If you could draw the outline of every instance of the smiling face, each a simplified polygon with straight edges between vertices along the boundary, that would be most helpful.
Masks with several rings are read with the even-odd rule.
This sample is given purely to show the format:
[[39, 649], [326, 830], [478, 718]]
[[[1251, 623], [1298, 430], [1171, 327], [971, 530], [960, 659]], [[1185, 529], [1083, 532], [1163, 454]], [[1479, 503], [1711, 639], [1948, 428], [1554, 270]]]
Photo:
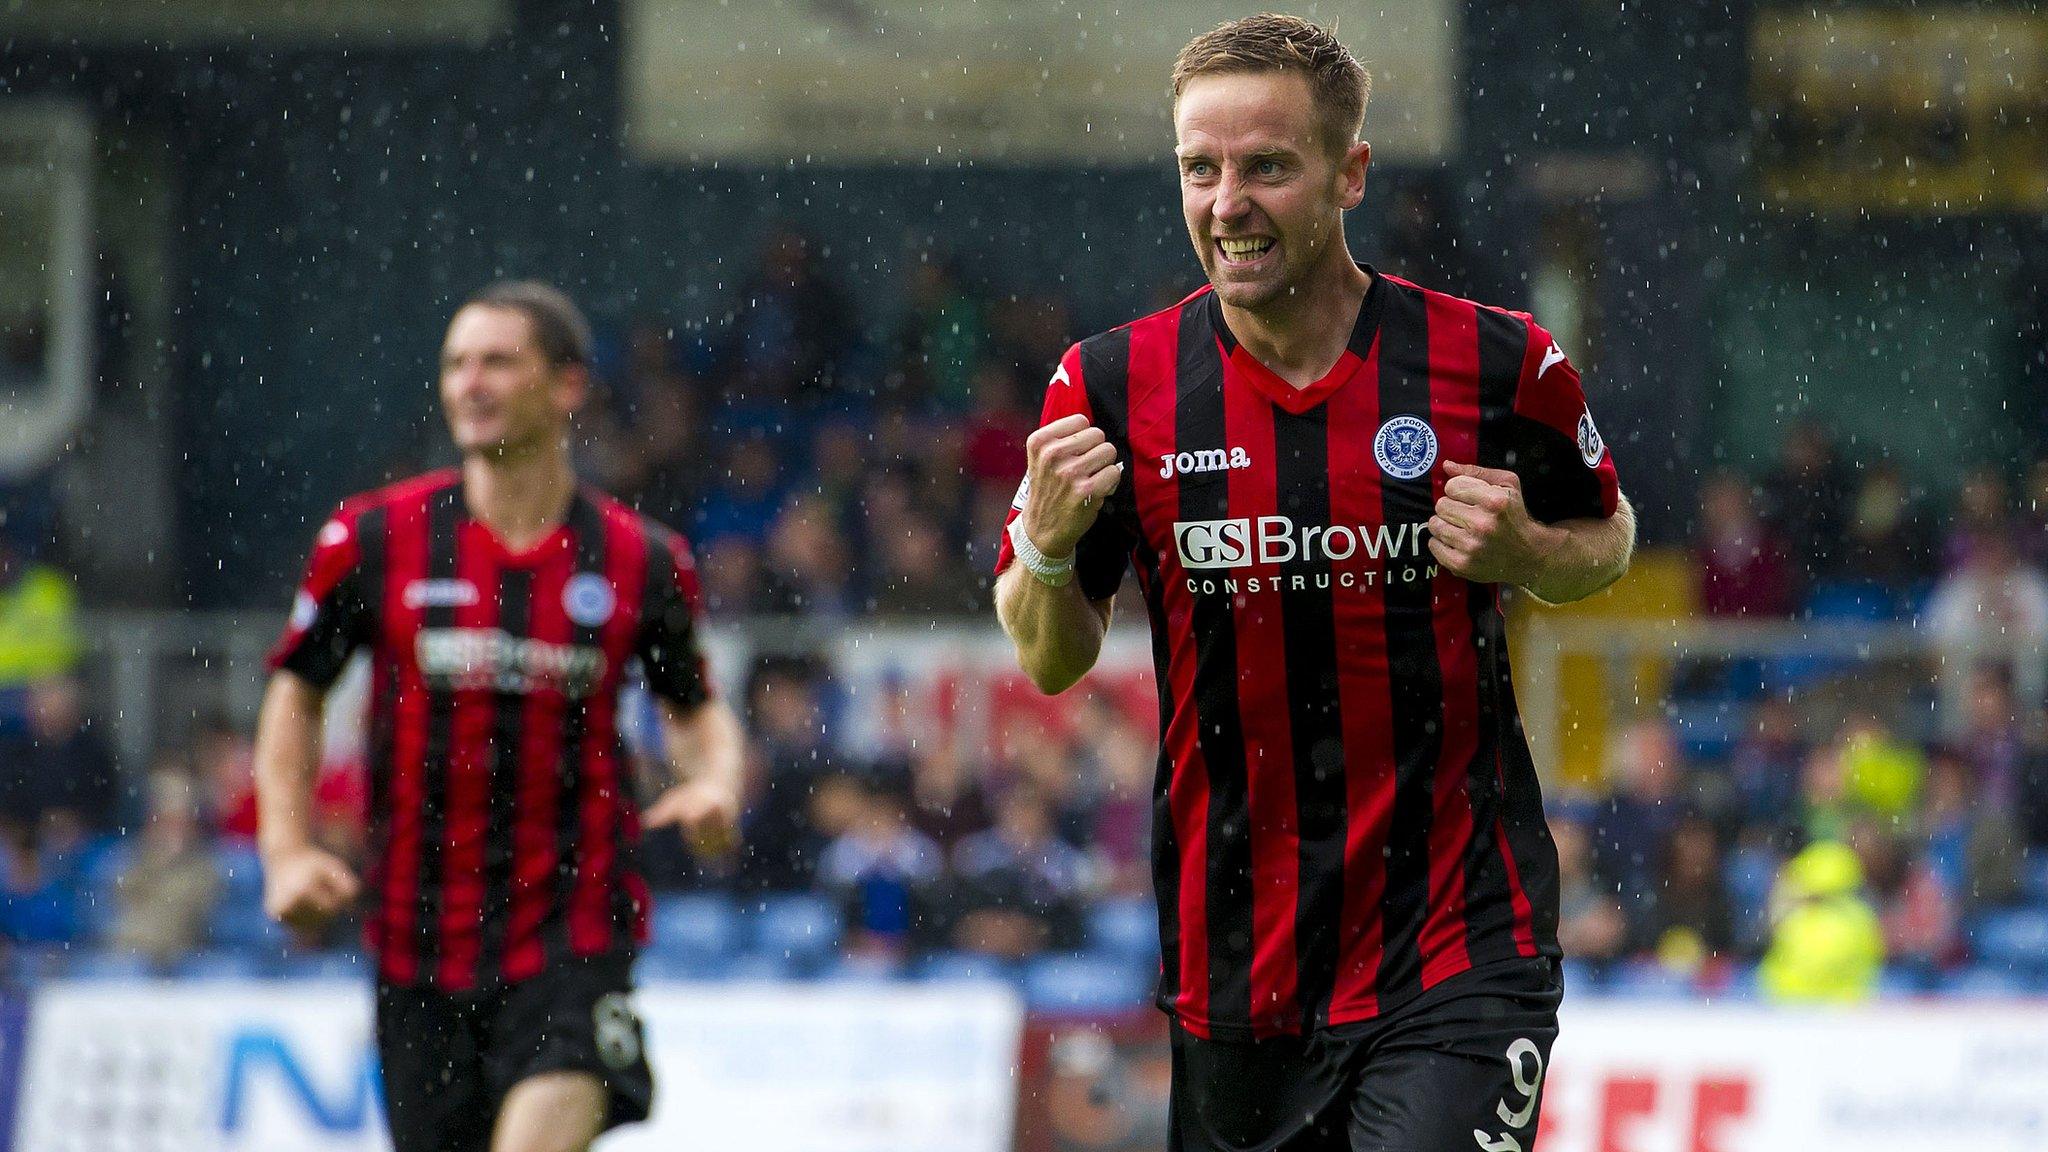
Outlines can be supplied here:
[[472, 303], [459, 311], [450, 324], [441, 354], [440, 393], [452, 437], [462, 453], [517, 454], [560, 440], [584, 393], [584, 374], [580, 365], [551, 363], [535, 336], [532, 318], [515, 308]]
[[1183, 209], [1191, 240], [1222, 302], [1252, 312], [1289, 296], [1333, 261], [1350, 259], [1343, 242], [1342, 213], [1360, 202], [1370, 150], [1362, 141], [1337, 152], [1325, 131], [1308, 78], [1296, 70], [1210, 73], [1189, 79], [1176, 104], [1175, 119]]

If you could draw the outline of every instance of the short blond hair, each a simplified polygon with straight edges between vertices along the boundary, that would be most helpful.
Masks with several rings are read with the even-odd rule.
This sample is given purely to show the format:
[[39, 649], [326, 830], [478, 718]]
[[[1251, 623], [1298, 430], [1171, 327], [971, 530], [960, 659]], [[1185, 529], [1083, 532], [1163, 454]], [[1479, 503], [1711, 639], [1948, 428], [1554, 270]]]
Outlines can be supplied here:
[[1223, 23], [1191, 40], [1178, 55], [1171, 75], [1176, 102], [1190, 80], [1200, 76], [1275, 71], [1302, 73], [1308, 80], [1325, 139], [1333, 151], [1341, 153], [1359, 138], [1370, 89], [1370, 74], [1330, 30], [1296, 16], [1266, 13]]

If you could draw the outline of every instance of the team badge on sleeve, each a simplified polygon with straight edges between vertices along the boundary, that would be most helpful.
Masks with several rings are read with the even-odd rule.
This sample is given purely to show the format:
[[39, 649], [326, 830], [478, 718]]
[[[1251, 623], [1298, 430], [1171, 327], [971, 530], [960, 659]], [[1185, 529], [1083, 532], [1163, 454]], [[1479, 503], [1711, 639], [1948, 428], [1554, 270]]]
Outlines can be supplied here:
[[611, 585], [601, 574], [585, 571], [574, 576], [564, 586], [562, 595], [563, 607], [570, 619], [579, 626], [590, 628], [600, 627], [610, 619], [616, 607], [616, 596]]
[[1588, 468], [1597, 467], [1605, 452], [1604, 442], [1595, 424], [1591, 412], [1587, 410], [1581, 414], [1577, 426], [1577, 445], [1583, 461]]
[[1401, 415], [1388, 420], [1379, 429], [1374, 439], [1375, 460], [1386, 474], [1400, 480], [1412, 480], [1426, 474], [1437, 460], [1438, 439], [1428, 423], [1413, 415]]

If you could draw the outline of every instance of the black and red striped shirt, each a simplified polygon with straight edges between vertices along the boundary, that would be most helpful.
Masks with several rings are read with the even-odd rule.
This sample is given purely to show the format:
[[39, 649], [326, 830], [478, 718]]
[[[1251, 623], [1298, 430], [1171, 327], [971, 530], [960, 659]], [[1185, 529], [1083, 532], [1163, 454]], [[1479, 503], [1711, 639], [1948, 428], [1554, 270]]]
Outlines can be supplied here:
[[318, 533], [309, 569], [271, 663], [325, 689], [359, 646], [371, 654], [372, 684], [368, 714], [372, 849], [366, 936], [385, 982], [461, 990], [520, 981], [568, 958], [632, 952], [645, 938], [648, 893], [635, 865], [639, 818], [618, 724], [618, 698], [636, 660], [650, 690], [687, 707], [708, 700], [709, 689], [697, 640], [698, 578], [685, 540], [593, 490], [577, 492], [563, 524], [525, 551], [512, 551], [466, 509], [460, 475], [450, 469], [347, 500]]
[[[1089, 598], [1106, 599], [1134, 567], [1150, 616], [1163, 738], [1154, 796], [1154, 874], [1164, 944], [1160, 1003], [1196, 1035], [1251, 1039], [1364, 1021], [1479, 963], [1556, 953], [1557, 865], [1513, 694], [1496, 589], [1443, 571], [1427, 548], [1426, 523], [1444, 487], [1444, 460], [1514, 470], [1532, 515], [1544, 521], [1612, 515], [1619, 499], [1614, 464], [1589, 415], [1576, 369], [1534, 321], [1374, 273], [1345, 353], [1325, 378], [1297, 390], [1236, 344], [1212, 291], [1072, 347], [1047, 392], [1043, 422], [1083, 413], [1116, 445], [1127, 475], [1077, 549], [1077, 579]], [[997, 571], [1013, 559], [1005, 536]]]

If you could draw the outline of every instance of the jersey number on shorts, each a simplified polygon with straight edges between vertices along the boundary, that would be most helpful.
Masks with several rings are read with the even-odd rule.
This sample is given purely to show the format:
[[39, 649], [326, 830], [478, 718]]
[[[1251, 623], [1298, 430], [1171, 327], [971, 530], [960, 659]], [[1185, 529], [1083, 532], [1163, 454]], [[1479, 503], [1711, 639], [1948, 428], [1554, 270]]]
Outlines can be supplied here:
[[[1517, 1130], [1527, 1127], [1535, 1113], [1544, 1074], [1542, 1053], [1532, 1041], [1525, 1038], [1515, 1040], [1506, 1051], [1515, 1090], [1523, 1099], [1519, 1109], [1512, 1108], [1506, 1097], [1497, 1103], [1497, 1116], [1510, 1129]], [[1523, 1144], [1513, 1132], [1502, 1132], [1498, 1137], [1490, 1136], [1482, 1129], [1474, 1129], [1473, 1136], [1481, 1152], [1523, 1152]], [[1524, 1057], [1534, 1064], [1533, 1077], [1525, 1071]]]

